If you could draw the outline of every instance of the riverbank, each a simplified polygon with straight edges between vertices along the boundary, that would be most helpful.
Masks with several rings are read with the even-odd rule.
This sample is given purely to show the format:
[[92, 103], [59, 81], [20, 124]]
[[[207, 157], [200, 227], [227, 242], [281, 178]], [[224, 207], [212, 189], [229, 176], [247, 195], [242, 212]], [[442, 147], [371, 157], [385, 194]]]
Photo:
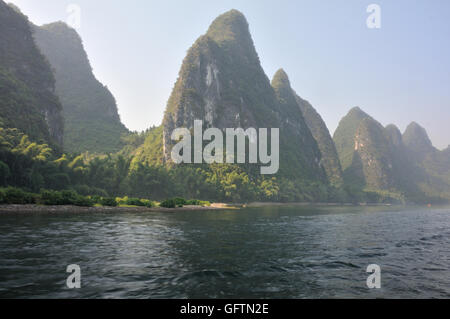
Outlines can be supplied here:
[[[123, 206], [113, 207], [105, 206], [83, 207], [67, 205], [61, 206], [50, 206], [33, 204], [17, 205], [0, 205], [0, 214], [13, 214], [52, 213], [119, 213], [148, 212], [178, 212], [201, 211], [211, 211], [238, 210], [248, 208], [292, 207], [378, 207], [405, 207], [405, 205], [400, 205], [373, 203], [361, 203], [357, 204], [349, 203], [286, 203], [264, 202], [255, 202], [247, 204], [237, 204], [215, 203], [208, 206], [189, 205], [175, 208], [153, 207]], [[429, 205], [427, 208], [431, 208], [436, 206]], [[436, 207], [441, 207], [437, 204]]]
[[220, 203], [216, 203], [209, 206], [188, 206], [173, 208], [154, 207], [150, 208], [146, 207], [111, 207], [103, 206], [87, 207], [69, 206], [71, 205], [63, 206], [50, 206], [30, 204], [28, 205], [0, 205], [0, 214], [17, 213], [29, 214], [34, 213], [114, 213], [151, 212], [172, 212], [195, 211], [221, 210], [238, 209], [238, 207]]
[[338, 206], [342, 207], [349, 206], [360, 206], [362, 207], [367, 206], [384, 207], [399, 206], [397, 205], [382, 203], [324, 203], [302, 202], [282, 203], [270, 202], [254, 202], [239, 206], [251, 208], [272, 207], [279, 207], [302, 206]]

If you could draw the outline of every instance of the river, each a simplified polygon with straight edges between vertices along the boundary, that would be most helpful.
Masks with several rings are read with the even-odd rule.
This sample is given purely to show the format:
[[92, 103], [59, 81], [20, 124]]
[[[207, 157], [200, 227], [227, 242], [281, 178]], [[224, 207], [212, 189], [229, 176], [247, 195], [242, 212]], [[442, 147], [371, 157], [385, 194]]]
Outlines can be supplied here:
[[[198, 211], [167, 213], [152, 213], [34, 214], [8, 214], [0, 216], [0, 298], [450, 298], [450, 208], [336, 207], [264, 207], [225, 211]], [[81, 270], [81, 289], [70, 289], [66, 287], [67, 265], [78, 264]], [[369, 264], [379, 265], [381, 269], [381, 289], [368, 289], [366, 282], [369, 275], [366, 271]]]

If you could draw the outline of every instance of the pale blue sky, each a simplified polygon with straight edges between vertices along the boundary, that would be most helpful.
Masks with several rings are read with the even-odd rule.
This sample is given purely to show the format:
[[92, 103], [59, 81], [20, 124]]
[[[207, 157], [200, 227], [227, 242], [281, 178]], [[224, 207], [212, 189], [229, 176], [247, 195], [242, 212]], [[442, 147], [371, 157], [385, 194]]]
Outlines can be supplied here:
[[[161, 123], [165, 107], [186, 51], [199, 36], [205, 33], [209, 25], [216, 16], [233, 8], [240, 10], [247, 17], [256, 47], [267, 75], [271, 77], [282, 66], [290, 77], [294, 89], [304, 98], [310, 101], [322, 115], [332, 133], [343, 116], [354, 106], [359, 106], [385, 125], [394, 123], [403, 131], [411, 121], [416, 121], [426, 128], [436, 147], [443, 148], [450, 145], [450, 0], [388, 0], [382, 1], [368, 0], [243, 0], [239, 1], [225, 0], [167, 0], [163, 1], [143, 0], [38, 0], [13, 0], [34, 23], [40, 24], [67, 19], [67, 4], [75, 3], [81, 7], [81, 34], [96, 76], [103, 83], [108, 86], [116, 98], [122, 120], [131, 130], [142, 130]], [[373, 3], [379, 4], [382, 10], [382, 29], [367, 29], [367, 6]]]

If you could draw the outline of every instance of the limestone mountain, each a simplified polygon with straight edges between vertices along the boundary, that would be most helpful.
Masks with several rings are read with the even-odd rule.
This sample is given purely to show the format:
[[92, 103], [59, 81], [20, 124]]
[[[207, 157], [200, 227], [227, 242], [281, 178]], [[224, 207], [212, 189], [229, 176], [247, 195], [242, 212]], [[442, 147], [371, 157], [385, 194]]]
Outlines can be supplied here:
[[75, 30], [60, 22], [39, 26], [34, 26], [34, 38], [39, 48], [47, 58], [54, 70], [56, 81], [56, 92], [62, 103], [65, 122], [64, 139], [65, 152], [81, 152], [88, 151], [96, 153], [106, 153], [119, 151], [123, 145], [122, 136], [128, 132], [127, 128], [121, 123], [115, 99], [109, 90], [95, 78], [81, 39]]
[[[201, 36], [189, 50], [180, 70], [179, 76], [169, 100], [163, 121], [164, 127], [165, 149], [166, 159], [169, 155], [169, 141], [172, 130], [176, 127], [192, 127], [194, 119], [203, 119], [206, 126], [221, 128], [232, 127], [258, 127], [262, 124], [276, 123], [272, 117], [266, 118], [262, 115], [278, 112], [278, 103], [269, 81], [262, 68], [251, 37], [248, 24], [244, 16], [235, 9], [220, 16], [214, 21], [205, 35]], [[263, 127], [274, 127], [267, 125]]]
[[394, 165], [391, 150], [392, 150], [389, 136], [382, 125], [360, 109], [356, 107], [351, 110], [341, 121], [334, 135], [334, 139], [338, 153], [340, 157], [345, 178], [347, 183], [373, 189], [392, 189], [396, 186], [393, 171]]
[[203, 120], [206, 127], [227, 128], [280, 128], [280, 171], [286, 175], [303, 177], [315, 180], [326, 180], [325, 174], [320, 164], [320, 151], [305, 122], [292, 91], [286, 74], [281, 71], [276, 74], [271, 84], [262, 67], [249, 30], [249, 26], [243, 14], [236, 10], [232, 10], [216, 18], [205, 35], [201, 36], [189, 50], [183, 64], [167, 106], [163, 122], [164, 150], [165, 159], [169, 161], [172, 144], [170, 139], [173, 129], [181, 127], [192, 128], [195, 119]]
[[348, 113], [340, 122], [334, 134], [333, 138], [339, 157], [343, 172], [352, 165], [353, 158], [355, 149], [355, 137], [358, 129], [363, 119], [367, 118], [371, 118], [369, 115], [362, 111], [359, 107], [356, 107], [351, 109]]
[[415, 184], [420, 191], [435, 199], [444, 198], [450, 199], [450, 154], [448, 150], [440, 151], [434, 147], [425, 129], [413, 121], [407, 128], [402, 137], [406, 150], [406, 155], [408, 159], [414, 166], [415, 170], [411, 174], [415, 179]]
[[307, 176], [312, 179], [317, 178], [322, 179], [325, 175], [323, 168], [320, 164], [322, 157], [320, 150], [307, 124], [290, 83], [288, 76], [282, 68], [275, 73], [271, 83], [274, 90], [280, 106], [278, 115], [280, 121], [281, 135], [280, 149], [282, 153], [281, 157], [286, 163], [287, 167], [303, 170], [301, 176]]
[[63, 128], [62, 107], [55, 93], [55, 80], [50, 66], [33, 41], [32, 34], [27, 17], [22, 14], [16, 9], [6, 4], [0, 0], [0, 127], [16, 128], [28, 135], [33, 141], [47, 143], [58, 149], [62, 146], [63, 138]]
[[393, 124], [390, 124], [385, 127], [385, 129], [389, 139], [392, 144], [393, 145], [397, 147], [403, 147], [403, 139], [402, 134], [398, 127], [397, 126]]
[[417, 184], [417, 180], [421, 178], [418, 170], [413, 164], [408, 155], [407, 149], [403, 142], [403, 137], [401, 132], [397, 126], [393, 124], [390, 124], [385, 127], [386, 134], [390, 142], [393, 171], [394, 178], [396, 179], [396, 184], [399, 188], [403, 190], [408, 194], [417, 193], [418, 191], [415, 185]]
[[321, 163], [325, 170], [329, 181], [336, 185], [341, 185], [343, 182], [342, 171], [341, 166], [337, 152], [336, 147], [328, 129], [320, 114], [319, 114], [309, 102], [303, 99], [294, 92], [298, 105], [299, 105], [306, 123], [313, 136], [317, 143], [321, 153]]
[[403, 142], [408, 149], [417, 157], [423, 160], [427, 155], [436, 151], [431, 142], [425, 129], [415, 122], [412, 122], [407, 128], [403, 135]]
[[347, 185], [385, 192], [393, 192], [405, 196], [408, 201], [419, 203], [448, 201], [450, 197], [450, 160], [445, 152], [434, 148], [424, 128], [416, 123], [409, 125], [404, 134], [393, 124], [384, 127], [379, 123], [359, 108], [354, 108], [341, 121], [334, 135], [334, 139], [344, 172], [344, 178]]

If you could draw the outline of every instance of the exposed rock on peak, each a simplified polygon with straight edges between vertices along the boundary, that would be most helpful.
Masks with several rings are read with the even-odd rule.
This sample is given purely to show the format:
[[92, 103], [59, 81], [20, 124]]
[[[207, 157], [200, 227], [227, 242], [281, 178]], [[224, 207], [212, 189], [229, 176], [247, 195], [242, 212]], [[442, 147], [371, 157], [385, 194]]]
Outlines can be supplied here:
[[343, 170], [347, 169], [351, 165], [353, 160], [354, 144], [354, 139], [357, 131], [360, 125], [362, 120], [366, 118], [371, 118], [368, 114], [363, 111], [358, 107], [353, 107], [348, 113], [340, 122], [338, 127], [335, 132], [333, 137]]

